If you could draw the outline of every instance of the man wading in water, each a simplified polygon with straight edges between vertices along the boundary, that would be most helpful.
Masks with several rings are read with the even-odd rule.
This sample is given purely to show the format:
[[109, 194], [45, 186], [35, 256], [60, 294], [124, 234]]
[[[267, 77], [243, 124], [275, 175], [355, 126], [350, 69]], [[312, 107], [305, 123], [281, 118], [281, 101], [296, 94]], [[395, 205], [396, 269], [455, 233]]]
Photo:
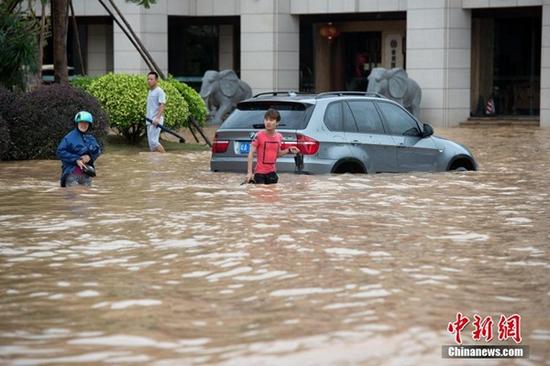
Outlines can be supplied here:
[[165, 92], [158, 86], [158, 74], [152, 70], [148, 75], [147, 82], [150, 90], [149, 90], [147, 98], [146, 117], [153, 122], [146, 122], [147, 135], [150, 151], [164, 153], [165, 151], [164, 147], [160, 144], [159, 139], [161, 130], [158, 125], [163, 125], [164, 121], [163, 116], [165, 108], [166, 98]]
[[[251, 148], [248, 157], [248, 165], [247, 174], [245, 182], [249, 183], [264, 184], [274, 184], [278, 182], [278, 176], [276, 173], [276, 161], [278, 157], [287, 154], [300, 152], [297, 147], [291, 147], [287, 149], [281, 149], [283, 141], [282, 135], [276, 131], [277, 125], [281, 118], [280, 113], [276, 110], [271, 108], [266, 111], [264, 118], [265, 129], [257, 133], [255, 139], [251, 144]], [[253, 159], [255, 153], [257, 153], [257, 158], [255, 174], [252, 173]]]

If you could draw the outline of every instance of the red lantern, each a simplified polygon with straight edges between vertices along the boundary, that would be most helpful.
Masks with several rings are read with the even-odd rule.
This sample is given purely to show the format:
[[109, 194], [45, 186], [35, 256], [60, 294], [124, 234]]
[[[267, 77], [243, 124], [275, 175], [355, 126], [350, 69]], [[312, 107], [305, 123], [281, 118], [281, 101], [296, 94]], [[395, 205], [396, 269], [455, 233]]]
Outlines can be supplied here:
[[340, 30], [330, 22], [328, 24], [324, 25], [320, 28], [320, 35], [325, 38], [326, 38], [330, 41], [334, 39], [340, 35]]

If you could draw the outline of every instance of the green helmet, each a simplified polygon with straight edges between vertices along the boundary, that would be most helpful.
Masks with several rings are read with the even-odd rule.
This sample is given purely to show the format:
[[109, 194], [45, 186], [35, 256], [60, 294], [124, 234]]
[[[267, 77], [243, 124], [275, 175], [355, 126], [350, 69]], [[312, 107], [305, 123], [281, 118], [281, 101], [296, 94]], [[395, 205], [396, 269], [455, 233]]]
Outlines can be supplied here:
[[86, 122], [90, 124], [93, 124], [93, 118], [92, 114], [86, 111], [80, 111], [75, 115], [74, 122], [77, 123], [82, 122]]

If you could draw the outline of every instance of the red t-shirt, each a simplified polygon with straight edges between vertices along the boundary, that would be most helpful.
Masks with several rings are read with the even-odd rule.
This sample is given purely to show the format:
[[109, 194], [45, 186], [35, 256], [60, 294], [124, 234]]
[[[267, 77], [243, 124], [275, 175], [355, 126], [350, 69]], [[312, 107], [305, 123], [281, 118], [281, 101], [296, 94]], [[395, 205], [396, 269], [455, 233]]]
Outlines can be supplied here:
[[280, 133], [276, 133], [272, 135], [269, 135], [263, 130], [256, 134], [256, 136], [252, 144], [256, 149], [257, 159], [255, 173], [265, 174], [273, 172], [276, 172], [276, 161], [284, 139]]

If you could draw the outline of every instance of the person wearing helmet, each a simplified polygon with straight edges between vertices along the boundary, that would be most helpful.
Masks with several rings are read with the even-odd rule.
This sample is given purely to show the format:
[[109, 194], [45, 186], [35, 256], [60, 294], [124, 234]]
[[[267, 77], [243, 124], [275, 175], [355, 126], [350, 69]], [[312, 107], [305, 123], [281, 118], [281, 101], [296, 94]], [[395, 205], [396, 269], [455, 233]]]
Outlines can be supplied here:
[[57, 156], [62, 162], [62, 172], [60, 180], [61, 187], [67, 187], [79, 185], [91, 186], [92, 178], [95, 174], [94, 163], [101, 153], [101, 148], [94, 136], [89, 132], [93, 123], [93, 117], [88, 111], [80, 111], [75, 115], [74, 120], [75, 128], [62, 139], [57, 149]]

